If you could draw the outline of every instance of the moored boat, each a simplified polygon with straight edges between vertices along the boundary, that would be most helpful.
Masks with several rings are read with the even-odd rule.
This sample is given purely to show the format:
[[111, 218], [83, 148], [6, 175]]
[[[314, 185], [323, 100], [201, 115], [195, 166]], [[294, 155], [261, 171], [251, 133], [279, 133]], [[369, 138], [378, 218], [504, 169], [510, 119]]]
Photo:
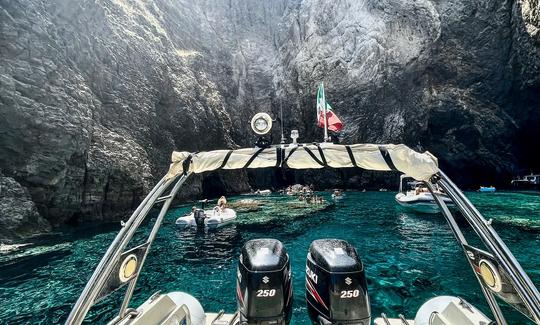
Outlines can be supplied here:
[[265, 189], [267, 190], [257, 190], [255, 191], [255, 195], [260, 195], [264, 196], [269, 195], [273, 192], [269, 189]]
[[[237, 217], [236, 213], [233, 209], [224, 207], [226, 202], [219, 204], [212, 209], [204, 210], [204, 206], [207, 200], [201, 200], [202, 206], [200, 209], [193, 207], [191, 213], [178, 218], [175, 223], [177, 227], [182, 228], [198, 227], [199, 228], [211, 228], [209, 229], [218, 228], [227, 225], [233, 222]], [[223, 196], [220, 200], [225, 198]]]
[[345, 195], [343, 191], [339, 189], [335, 189], [332, 194], [331, 196], [333, 200], [337, 200], [335, 201], [342, 200], [345, 196]]
[[535, 174], [531, 173], [531, 174], [521, 177], [517, 177], [517, 178], [512, 180], [511, 183], [512, 188], [516, 189], [525, 190], [540, 190], [540, 174]]
[[229, 224], [233, 222], [237, 217], [236, 213], [233, 209], [227, 208], [220, 210], [216, 208], [209, 210], [203, 210], [199, 209], [187, 215], [178, 218], [175, 222], [176, 226], [183, 228], [196, 227], [218, 228]]
[[[396, 202], [401, 206], [407, 209], [422, 213], [437, 213], [441, 211], [432, 193], [423, 182], [413, 181], [409, 181], [413, 178], [403, 174], [400, 178], [399, 192], [395, 197]], [[434, 186], [433, 193], [438, 196], [445, 202], [447, 206], [454, 206], [451, 200], [439, 187]]]
[[253, 196], [266, 196], [272, 194], [272, 191], [269, 189], [261, 190], [257, 189], [257, 190], [246, 193], [241, 194], [241, 195], [246, 196], [252, 195]]
[[492, 186], [487, 187], [483, 186], [480, 186], [478, 191], [481, 192], [487, 193], [491, 192], [495, 192], [496, 190], [496, 188]]

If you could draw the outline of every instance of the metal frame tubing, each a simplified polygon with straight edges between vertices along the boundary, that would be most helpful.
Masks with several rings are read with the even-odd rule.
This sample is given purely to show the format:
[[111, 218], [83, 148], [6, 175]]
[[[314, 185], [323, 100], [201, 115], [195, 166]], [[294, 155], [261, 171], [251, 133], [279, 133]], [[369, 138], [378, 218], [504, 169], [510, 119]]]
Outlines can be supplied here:
[[172, 202], [178, 191], [189, 176], [189, 174], [182, 176], [176, 183], [164, 203], [156, 220], [149, 236], [147, 240], [148, 246], [141, 260], [139, 270], [134, 279], [131, 280], [129, 284], [123, 301], [119, 311], [119, 315], [118, 315], [120, 319], [124, 318], [128, 306], [132, 296], [137, 283], [138, 279], [147, 256], [150, 250], [152, 244], [158, 232], [163, 221], [165, 215], [169, 209]]
[[535, 322], [540, 323], [540, 295], [537, 289], [521, 266], [490, 224], [472, 204], [453, 182], [442, 172], [439, 172], [440, 179], [437, 183], [452, 199], [487, 248], [492, 252], [508, 275], [514, 283], [514, 287], [531, 313]]
[[88, 311], [91, 307], [110, 273], [116, 261], [127, 245], [135, 232], [145, 218], [147, 214], [161, 194], [176, 178], [168, 179], [163, 177], [150, 192], [141, 203], [121, 229], [99, 263], [74, 306], [67, 319], [65, 324], [81, 324]]
[[[464, 245], [467, 245], [468, 243], [456, 222], [454, 217], [444, 201], [440, 196], [435, 193], [433, 186], [430, 182], [423, 182], [428, 188], [442, 212], [446, 219], [453, 233], [460, 245], [462, 249], [464, 254], [466, 255], [466, 251]], [[481, 289], [496, 320], [497, 324], [502, 325], [506, 325], [507, 323], [501, 310], [492, 292], [484, 286], [481, 280], [474, 270], [474, 267], [471, 261], [467, 258], [469, 264], [473, 270], [473, 273], [477, 279], [480, 285]]]

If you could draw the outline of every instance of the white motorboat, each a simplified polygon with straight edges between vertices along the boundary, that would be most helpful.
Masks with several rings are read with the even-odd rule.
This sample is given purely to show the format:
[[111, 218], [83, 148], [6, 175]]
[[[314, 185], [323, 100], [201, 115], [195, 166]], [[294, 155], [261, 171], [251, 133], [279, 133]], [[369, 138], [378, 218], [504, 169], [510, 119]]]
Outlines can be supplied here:
[[243, 196], [267, 196], [273, 193], [272, 192], [270, 189], [261, 190], [257, 189], [257, 190], [246, 193], [240, 194]]
[[[398, 194], [395, 197], [396, 202], [401, 206], [407, 209], [422, 213], [436, 213], [440, 212], [439, 208], [433, 195], [429, 190], [422, 182], [412, 181], [406, 181], [412, 178], [406, 175], [402, 175], [400, 178], [400, 185]], [[433, 192], [443, 200], [448, 207], [453, 207], [452, 200], [435, 185]], [[411, 189], [407, 189], [408, 186]]]
[[344, 192], [342, 191], [343, 190], [335, 189], [331, 195], [332, 199], [337, 201], [342, 200], [345, 196]]
[[266, 196], [271, 194], [273, 192], [269, 189], [265, 189], [267, 190], [257, 190], [254, 192], [256, 196], [257, 195]]
[[[136, 309], [129, 307], [147, 257], [156, 257], [160, 254], [148, 254], [173, 200], [184, 183], [191, 175], [223, 169], [233, 169], [287, 167], [292, 169], [357, 168], [380, 171], [398, 171], [422, 182], [433, 194], [439, 187], [459, 209], [465, 221], [458, 224], [443, 195], [435, 194], [432, 198], [437, 202], [449, 227], [442, 227], [450, 231], [463, 251], [467, 263], [471, 268], [470, 277], [478, 281], [479, 286], [470, 286], [471, 291], [480, 289], [491, 312], [489, 317], [459, 297], [437, 296], [424, 303], [419, 310], [406, 310], [410, 317], [401, 314], [389, 319], [383, 312], [379, 318], [371, 314], [371, 301], [379, 295], [369, 295], [364, 266], [356, 249], [345, 240], [335, 239], [322, 239], [311, 242], [301, 274], [305, 282], [305, 309], [314, 324], [374, 324], [459, 325], [506, 324], [505, 315], [509, 308], [500, 308], [500, 304], [504, 302], [535, 323], [540, 324], [540, 293], [520, 264], [492, 226], [459, 189], [439, 168], [435, 157], [428, 153], [418, 153], [403, 145], [354, 144], [344, 145], [328, 143], [267, 145], [268, 141], [262, 138], [258, 141], [263, 147], [190, 153], [174, 151], [169, 172], [157, 184], [125, 223], [97, 266], [69, 315], [66, 324], [81, 324], [91, 308], [105, 297], [120, 297], [117, 317], [109, 320], [109, 324], [173, 324], [206, 325], [269, 324], [289, 325], [291, 318], [293, 302], [292, 277], [299, 276], [300, 270], [293, 271], [285, 246], [279, 240], [264, 238], [247, 241], [239, 253], [236, 273], [230, 278], [231, 290], [235, 292], [238, 308], [232, 313], [208, 313], [191, 294], [174, 291], [154, 294]], [[145, 242], [137, 246], [131, 245], [133, 238], [140, 239], [138, 228], [147, 219], [148, 213], [157, 204], [161, 204], [161, 209]], [[268, 115], [267, 122], [251, 122], [257, 127], [269, 131], [266, 126], [272, 122]], [[213, 300], [214, 294], [210, 283], [207, 292], [197, 292]], [[124, 287], [125, 295], [110, 295]], [[363, 218], [362, 211], [354, 211], [353, 217]], [[444, 263], [463, 263], [461, 258]], [[467, 230], [467, 239], [461, 229], [464, 223]], [[163, 283], [162, 287], [169, 287], [170, 283]], [[471, 236], [479, 236], [469, 242]]]
[[484, 186], [480, 186], [478, 190], [480, 192], [487, 193], [491, 193], [496, 192], [496, 188], [492, 186], [487, 186], [489, 187]]
[[183, 228], [196, 227], [216, 228], [221, 227], [227, 225], [231, 223], [235, 220], [237, 216], [235, 210], [228, 208], [220, 209], [217, 205], [214, 209], [208, 210], [197, 209], [191, 213], [187, 215], [178, 218], [175, 222], [176, 226]]
[[531, 174], [521, 177], [516, 177], [518, 178], [512, 180], [511, 183], [512, 187], [516, 189], [529, 190], [539, 190], [540, 188], [540, 174], [535, 174], [531, 173]]

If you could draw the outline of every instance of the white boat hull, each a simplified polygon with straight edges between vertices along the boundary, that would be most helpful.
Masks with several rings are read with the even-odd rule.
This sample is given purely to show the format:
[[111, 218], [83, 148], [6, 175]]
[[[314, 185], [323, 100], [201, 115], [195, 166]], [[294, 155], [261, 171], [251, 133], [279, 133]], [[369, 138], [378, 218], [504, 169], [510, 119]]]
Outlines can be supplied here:
[[[398, 193], [395, 197], [397, 203], [401, 206], [407, 209], [421, 213], [438, 213], [440, 210], [431, 193], [422, 193], [416, 194], [410, 192], [406, 193]], [[442, 198], [445, 203], [450, 206], [454, 206], [452, 202], [448, 197], [444, 196]]]
[[344, 194], [339, 195], [333, 194], [331, 196], [333, 200], [337, 200], [335, 201], [342, 200], [344, 198]]
[[[179, 292], [171, 292], [163, 295], [158, 292], [137, 308], [136, 312], [120, 320], [117, 324], [124, 325], [169, 324], [214, 325], [237, 325], [241, 324], [238, 314], [227, 314], [222, 311], [218, 313], [211, 313], [205, 312], [203, 307], [197, 299], [187, 293]], [[416, 313], [415, 319], [405, 319], [405, 315], [398, 318], [387, 318], [385, 314], [373, 320], [375, 325], [424, 325], [428, 324], [447, 325], [471, 325], [492, 324], [491, 320], [478, 309], [461, 298], [449, 296], [437, 296], [424, 303]]]
[[[206, 217], [205, 220], [205, 227], [212, 229], [221, 227], [229, 224], [233, 222], [237, 217], [236, 212], [232, 209], [227, 208], [222, 211], [217, 211], [216, 209], [204, 211]], [[178, 218], [175, 223], [178, 227], [183, 228], [197, 227], [193, 213], [187, 215]]]
[[490, 193], [496, 192], [496, 188], [494, 187], [480, 187], [479, 192]]

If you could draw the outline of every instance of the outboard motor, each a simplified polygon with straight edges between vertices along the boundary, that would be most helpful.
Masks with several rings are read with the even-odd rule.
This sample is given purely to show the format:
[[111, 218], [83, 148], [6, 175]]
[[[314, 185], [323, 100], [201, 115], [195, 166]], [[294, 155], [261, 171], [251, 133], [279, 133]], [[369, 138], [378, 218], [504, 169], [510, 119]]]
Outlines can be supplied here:
[[307, 307], [310, 319], [315, 324], [344, 324], [367, 325], [371, 324], [371, 314], [366, 280], [363, 265], [358, 256], [354, 247], [345, 241], [334, 239], [314, 240], [310, 245], [306, 265], [306, 293]]
[[197, 209], [193, 212], [195, 221], [197, 228], [204, 228], [205, 226], [205, 219], [206, 217], [203, 209]]
[[237, 298], [240, 324], [267, 325], [284, 325], [289, 324], [292, 313], [292, 283], [289, 257], [282, 243], [274, 239], [256, 239], [246, 242], [242, 249], [237, 270]]

